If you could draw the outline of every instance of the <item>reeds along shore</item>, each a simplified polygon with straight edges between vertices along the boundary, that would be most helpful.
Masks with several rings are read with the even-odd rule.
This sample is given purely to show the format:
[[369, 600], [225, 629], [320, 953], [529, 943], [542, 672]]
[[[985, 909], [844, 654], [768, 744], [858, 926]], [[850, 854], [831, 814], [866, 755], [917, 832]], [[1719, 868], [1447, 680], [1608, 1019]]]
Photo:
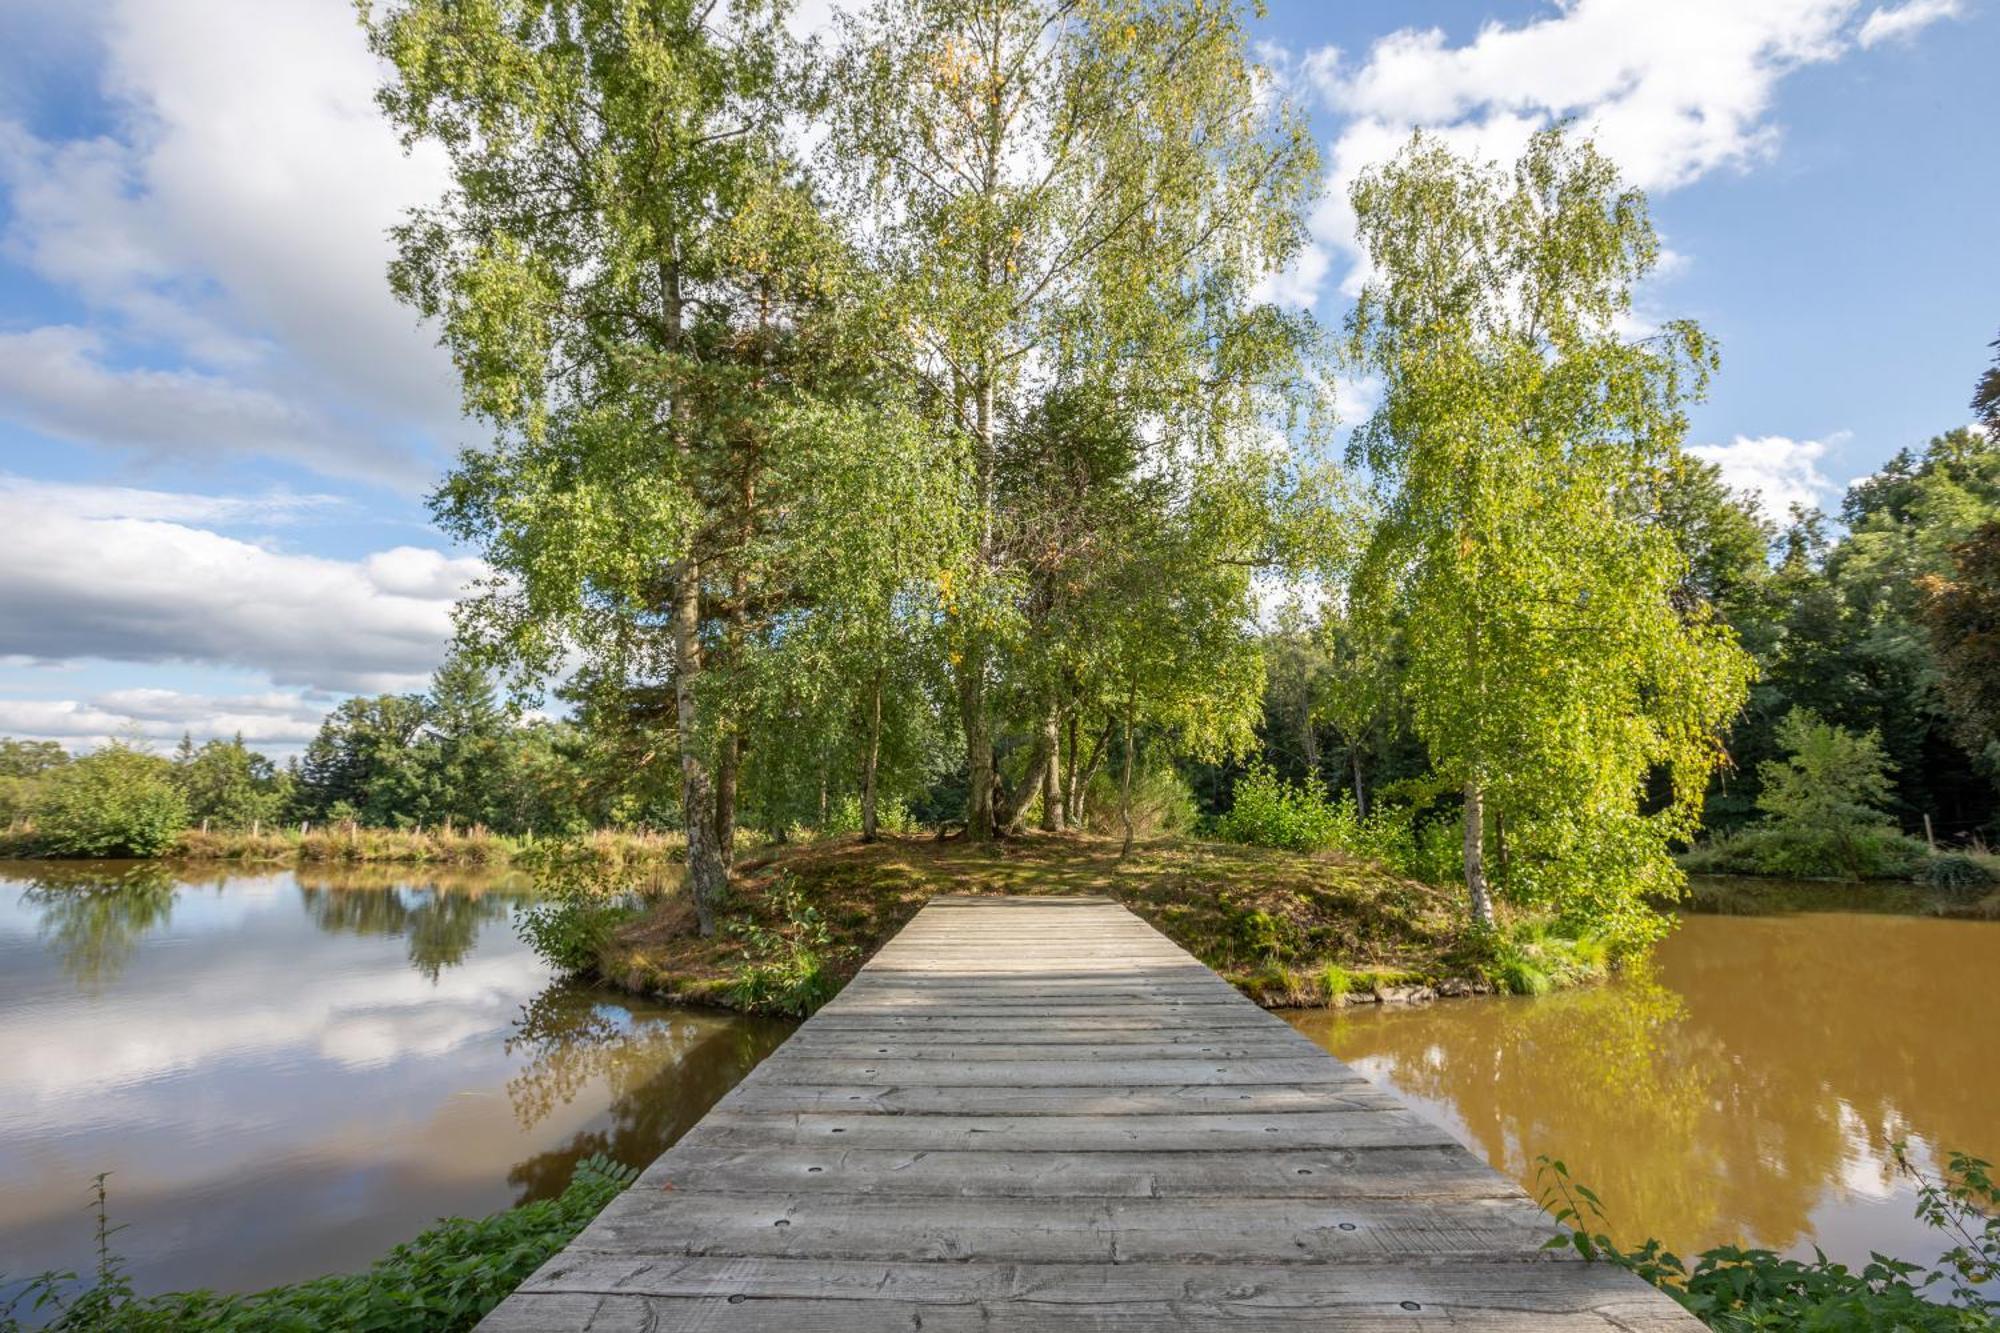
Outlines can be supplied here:
[[[345, 823], [321, 827], [303, 826], [222, 830], [188, 829], [164, 855], [175, 859], [256, 863], [397, 863], [478, 866], [532, 865], [550, 861], [577, 862], [612, 868], [673, 861], [683, 858], [684, 837], [677, 833], [603, 830], [575, 837], [504, 836], [479, 826], [384, 829]], [[39, 854], [32, 825], [22, 825], [0, 837], [0, 856], [33, 856]]]

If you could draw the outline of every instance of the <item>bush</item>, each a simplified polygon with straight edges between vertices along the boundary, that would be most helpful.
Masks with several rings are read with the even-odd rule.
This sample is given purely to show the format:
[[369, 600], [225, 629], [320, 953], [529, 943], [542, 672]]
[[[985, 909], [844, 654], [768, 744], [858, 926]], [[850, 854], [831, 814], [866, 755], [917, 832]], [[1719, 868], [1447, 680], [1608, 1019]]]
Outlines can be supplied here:
[[1760, 875], [1807, 879], [1910, 879], [1922, 872], [1930, 853], [1922, 842], [1885, 828], [1863, 828], [1835, 838], [1818, 830], [1765, 824], [1716, 836], [1681, 856], [1680, 865], [1690, 873]]
[[115, 1229], [105, 1224], [103, 1178], [98, 1180], [99, 1267], [93, 1281], [79, 1289], [75, 1273], [47, 1273], [30, 1280], [0, 1310], [0, 1333], [21, 1333], [24, 1308], [34, 1323], [67, 1333], [191, 1333], [195, 1330], [237, 1333], [271, 1330], [368, 1330], [372, 1333], [447, 1333], [470, 1328], [568, 1241], [636, 1178], [636, 1171], [598, 1155], [579, 1163], [566, 1190], [557, 1198], [530, 1203], [477, 1220], [447, 1218], [401, 1245], [363, 1274], [325, 1277], [247, 1296], [198, 1291], [137, 1298], [119, 1260], [104, 1244]]
[[[817, 831], [818, 836], [826, 837], [858, 835], [862, 830], [862, 815], [861, 800], [858, 794], [848, 794], [832, 805], [824, 828]], [[880, 833], [905, 835], [917, 832], [918, 826], [904, 799], [899, 796], [887, 796], [877, 793], [877, 826]]]
[[1957, 853], [1943, 853], [1930, 856], [1926, 861], [1918, 880], [1927, 886], [1955, 896], [1976, 897], [1994, 884], [1994, 876], [1978, 861], [1970, 856]]
[[1902, 1142], [1895, 1145], [1897, 1167], [1918, 1183], [1917, 1217], [1951, 1242], [1938, 1267], [1930, 1270], [1878, 1254], [1858, 1273], [1819, 1254], [1811, 1261], [1785, 1259], [1768, 1250], [1723, 1246], [1698, 1254], [1692, 1267], [1653, 1239], [1628, 1252], [1589, 1225], [1605, 1221], [1601, 1201], [1586, 1187], [1574, 1182], [1562, 1162], [1545, 1156], [1536, 1159], [1542, 1206], [1572, 1231], [1549, 1242], [1547, 1248], [1573, 1248], [1587, 1260], [1602, 1259], [1634, 1272], [1670, 1295], [1710, 1327], [1719, 1330], [1893, 1330], [1897, 1333], [1974, 1333], [1995, 1328], [2000, 1305], [1987, 1290], [2000, 1274], [2000, 1198], [1986, 1161], [1953, 1152], [1945, 1180], [1934, 1181], [1912, 1165]]
[[1342, 811], [1316, 784], [1300, 785], [1280, 779], [1267, 765], [1257, 764], [1234, 783], [1231, 808], [1215, 820], [1212, 830], [1225, 841], [1305, 852], [1321, 851], [1336, 845], [1341, 833]]
[[518, 935], [546, 962], [565, 977], [595, 973], [617, 929], [638, 915], [640, 909], [632, 893], [599, 871], [559, 859], [544, 864], [535, 877], [541, 899], [518, 912], [515, 923]]
[[43, 777], [34, 812], [36, 841], [42, 850], [55, 855], [100, 857], [153, 856], [169, 850], [188, 823], [187, 801], [173, 777], [172, 765], [163, 758], [115, 742], [87, 756], [51, 770]]
[[788, 873], [775, 884], [770, 894], [781, 915], [781, 924], [773, 929], [751, 921], [733, 926], [730, 931], [743, 939], [751, 959], [731, 987], [733, 1001], [748, 1011], [806, 1017], [837, 993], [839, 985], [826, 964], [832, 934], [816, 908], [806, 903]]
[[[1146, 838], [1189, 832], [1199, 823], [1198, 804], [1185, 778], [1171, 765], [1139, 767], [1135, 773], [1131, 801], [1135, 837]], [[1083, 827], [1100, 832], [1122, 832], [1120, 783], [1112, 772], [1100, 771], [1093, 778], [1084, 792]]]

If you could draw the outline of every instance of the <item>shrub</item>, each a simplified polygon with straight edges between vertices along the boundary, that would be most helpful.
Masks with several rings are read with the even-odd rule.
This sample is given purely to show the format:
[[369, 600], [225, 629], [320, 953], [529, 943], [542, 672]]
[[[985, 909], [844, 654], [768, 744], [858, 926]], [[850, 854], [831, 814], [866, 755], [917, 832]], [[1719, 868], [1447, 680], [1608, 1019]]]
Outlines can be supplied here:
[[1927, 886], [1955, 896], [1976, 896], [1995, 884], [1994, 876], [1978, 861], [1970, 856], [1957, 853], [1941, 853], [1928, 857], [1918, 880]]
[[558, 859], [542, 866], [535, 877], [541, 900], [517, 912], [516, 931], [534, 952], [558, 972], [567, 976], [586, 975], [596, 971], [617, 929], [640, 912], [633, 894], [609, 877], [609, 873]]
[[[830, 807], [825, 827], [817, 831], [818, 836], [827, 837], [856, 835], [862, 831], [862, 809], [859, 794], [848, 794]], [[903, 797], [877, 794], [877, 824], [879, 832], [893, 834], [911, 834], [918, 831], [918, 826]]]
[[169, 849], [188, 823], [186, 799], [175, 782], [171, 764], [165, 759], [116, 742], [87, 756], [51, 770], [43, 777], [35, 809], [36, 838], [42, 850], [57, 855], [105, 857], [157, 855]]
[[[1185, 778], [1171, 764], [1147, 765], [1136, 770], [1132, 789], [1131, 806], [1135, 837], [1144, 838], [1188, 832], [1199, 823], [1198, 804]], [[1120, 783], [1113, 771], [1099, 770], [1085, 788], [1083, 808], [1083, 827], [1100, 832], [1122, 832]]]
[[751, 960], [731, 986], [733, 1000], [744, 1010], [807, 1017], [836, 993], [840, 985], [826, 965], [832, 934], [817, 909], [807, 903], [789, 873], [782, 875], [770, 891], [782, 923], [771, 928], [752, 921], [733, 925], [730, 932], [742, 938]]
[[1573, 1181], [1563, 1163], [1545, 1156], [1536, 1159], [1542, 1206], [1571, 1231], [1550, 1241], [1546, 1248], [1573, 1248], [1587, 1260], [1602, 1259], [1634, 1272], [1673, 1297], [1713, 1329], [1748, 1332], [1753, 1329], [1894, 1330], [1898, 1333], [1968, 1333], [1995, 1328], [2000, 1306], [1989, 1291], [2000, 1270], [2000, 1197], [1985, 1161], [1954, 1152], [1944, 1181], [1933, 1180], [1912, 1165], [1902, 1142], [1895, 1145], [1897, 1167], [1918, 1183], [1917, 1217], [1951, 1242], [1936, 1268], [1928, 1269], [1878, 1254], [1858, 1273], [1819, 1254], [1811, 1261], [1785, 1259], [1768, 1250], [1721, 1246], [1696, 1255], [1692, 1268], [1653, 1239], [1628, 1252], [1589, 1226], [1605, 1221], [1601, 1201], [1590, 1189]]
[[1279, 778], [1267, 765], [1257, 764], [1234, 783], [1231, 808], [1214, 822], [1214, 833], [1225, 841], [1305, 852], [1321, 851], [1336, 845], [1340, 835], [1341, 810], [1317, 784], [1295, 784]]
[[99, 1265], [93, 1281], [80, 1288], [73, 1273], [46, 1273], [28, 1281], [0, 1310], [0, 1333], [21, 1333], [23, 1309], [33, 1324], [68, 1333], [189, 1333], [193, 1330], [238, 1333], [267, 1330], [369, 1330], [373, 1333], [447, 1333], [470, 1328], [567, 1242], [636, 1178], [636, 1171], [599, 1155], [580, 1161], [567, 1188], [558, 1198], [530, 1203], [480, 1219], [445, 1219], [397, 1248], [362, 1274], [325, 1277], [249, 1295], [222, 1295], [204, 1290], [138, 1298], [107, 1242], [115, 1228], [106, 1224], [102, 1177], [97, 1181]]
[[1815, 829], [1766, 824], [1718, 835], [1681, 856], [1680, 865], [1690, 873], [1760, 875], [1807, 879], [1909, 879], [1924, 870], [1929, 855], [1924, 843], [1883, 827], [1857, 829], [1836, 837]]

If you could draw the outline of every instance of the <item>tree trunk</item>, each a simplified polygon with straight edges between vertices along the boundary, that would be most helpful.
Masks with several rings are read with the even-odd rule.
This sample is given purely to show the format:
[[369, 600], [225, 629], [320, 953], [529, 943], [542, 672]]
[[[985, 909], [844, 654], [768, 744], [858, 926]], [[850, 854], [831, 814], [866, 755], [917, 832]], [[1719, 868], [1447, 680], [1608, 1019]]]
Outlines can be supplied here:
[[881, 712], [884, 670], [878, 666], [871, 687], [867, 743], [864, 752], [861, 799], [861, 837], [863, 842], [875, 842], [878, 837], [877, 780], [881, 729]]
[[1063, 808], [1066, 824], [1072, 828], [1081, 826], [1080, 800], [1081, 796], [1078, 779], [1079, 741], [1080, 720], [1076, 709], [1069, 716], [1067, 731], [1067, 752], [1063, 778]]
[[1121, 860], [1129, 856], [1133, 848], [1135, 836], [1131, 805], [1131, 793], [1134, 765], [1134, 746], [1131, 710], [1129, 703], [1124, 719], [1123, 768], [1121, 782], [1121, 816], [1124, 836], [1120, 854]]
[[1062, 832], [1065, 826], [1065, 815], [1061, 791], [1061, 746], [1059, 710], [1052, 705], [1044, 721], [1043, 732], [1045, 756], [1042, 786], [1042, 810], [1040, 826], [1044, 832]]
[[962, 724], [965, 736], [968, 782], [966, 825], [968, 840], [976, 842], [990, 842], [995, 834], [993, 800], [993, 753], [986, 712], [983, 673], [983, 652], [968, 644], [960, 664], [958, 689]]
[[1314, 790], [1321, 790], [1317, 785], [1321, 782], [1319, 746], [1312, 714], [1310, 692], [1301, 708], [1301, 747], [1304, 764], [1309, 778], [1315, 785]]
[[[728, 872], [715, 838], [715, 805], [709, 769], [700, 747], [696, 686], [702, 669], [700, 627], [701, 570], [693, 556], [682, 563], [674, 578], [673, 635], [677, 737], [682, 773], [681, 801], [686, 839], [686, 882], [696, 910], [699, 932], [711, 937], [716, 931], [715, 909], [727, 890]], [[683, 305], [680, 274], [676, 264], [664, 264], [662, 274], [669, 342], [677, 348], [682, 331]], [[685, 427], [685, 409], [678, 393], [673, 404], [673, 447], [686, 459], [694, 448]]]
[[727, 872], [715, 836], [715, 804], [710, 775], [698, 741], [699, 724], [695, 689], [701, 666], [699, 634], [699, 578], [697, 565], [690, 560], [681, 567], [676, 583], [673, 631], [677, 736], [681, 762], [683, 820], [687, 841], [687, 882], [702, 936], [712, 936], [716, 930], [715, 909], [727, 888]]
[[1043, 789], [1048, 773], [1046, 747], [1050, 739], [1048, 732], [1038, 731], [1029, 755], [1022, 784], [1014, 793], [1008, 794], [996, 775], [993, 801], [995, 827], [1007, 834], [1018, 833], [1026, 809]]
[[1494, 914], [1483, 863], [1484, 839], [1484, 818], [1483, 793], [1477, 778], [1469, 778], [1465, 785], [1463, 851], [1466, 879], [1472, 916], [1477, 925], [1490, 929], [1494, 923]]
[[1361, 756], [1358, 749], [1350, 749], [1357, 816], [1366, 819], [1368, 812], [1367, 795], [1365, 787]]
[[734, 839], [737, 813], [737, 799], [742, 747], [740, 735], [731, 723], [720, 744], [716, 769], [714, 827], [718, 855], [726, 873], [733, 865]]

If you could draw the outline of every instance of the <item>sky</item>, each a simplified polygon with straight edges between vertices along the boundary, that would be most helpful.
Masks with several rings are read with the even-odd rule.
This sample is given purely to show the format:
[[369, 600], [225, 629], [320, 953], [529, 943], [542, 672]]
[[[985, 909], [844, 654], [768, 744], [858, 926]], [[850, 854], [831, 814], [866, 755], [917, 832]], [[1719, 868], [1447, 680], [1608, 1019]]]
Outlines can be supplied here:
[[[447, 647], [453, 599], [484, 566], [430, 525], [424, 499], [454, 454], [483, 436], [459, 415], [455, 379], [432, 334], [388, 294], [389, 227], [446, 182], [434, 153], [405, 153], [371, 102], [381, 75], [344, 0], [12, 0], [0, 9], [0, 733], [88, 748], [122, 736], [156, 744], [234, 734], [278, 757], [298, 752], [326, 710], [351, 693], [420, 689]], [[1722, 372], [1694, 416], [1690, 445], [1779, 516], [1794, 502], [1836, 507], [1844, 485], [1970, 416], [1966, 402], [2000, 324], [2000, 173], [1992, 170], [2000, 0], [1491, 0], [1271, 0], [1253, 28], [1258, 54], [1309, 117], [1327, 168], [1307, 251], [1265, 290], [1337, 324], [1362, 279], [1345, 187], [1421, 126], [1480, 156], [1507, 161], [1536, 127], [1570, 116], [1649, 194], [1668, 260], [1638, 295], [1640, 320], [1694, 317], [1721, 343]], [[831, 0], [804, 0], [794, 22], [818, 27]], [[1366, 411], [1370, 385], [1345, 385], [1346, 407]]]

